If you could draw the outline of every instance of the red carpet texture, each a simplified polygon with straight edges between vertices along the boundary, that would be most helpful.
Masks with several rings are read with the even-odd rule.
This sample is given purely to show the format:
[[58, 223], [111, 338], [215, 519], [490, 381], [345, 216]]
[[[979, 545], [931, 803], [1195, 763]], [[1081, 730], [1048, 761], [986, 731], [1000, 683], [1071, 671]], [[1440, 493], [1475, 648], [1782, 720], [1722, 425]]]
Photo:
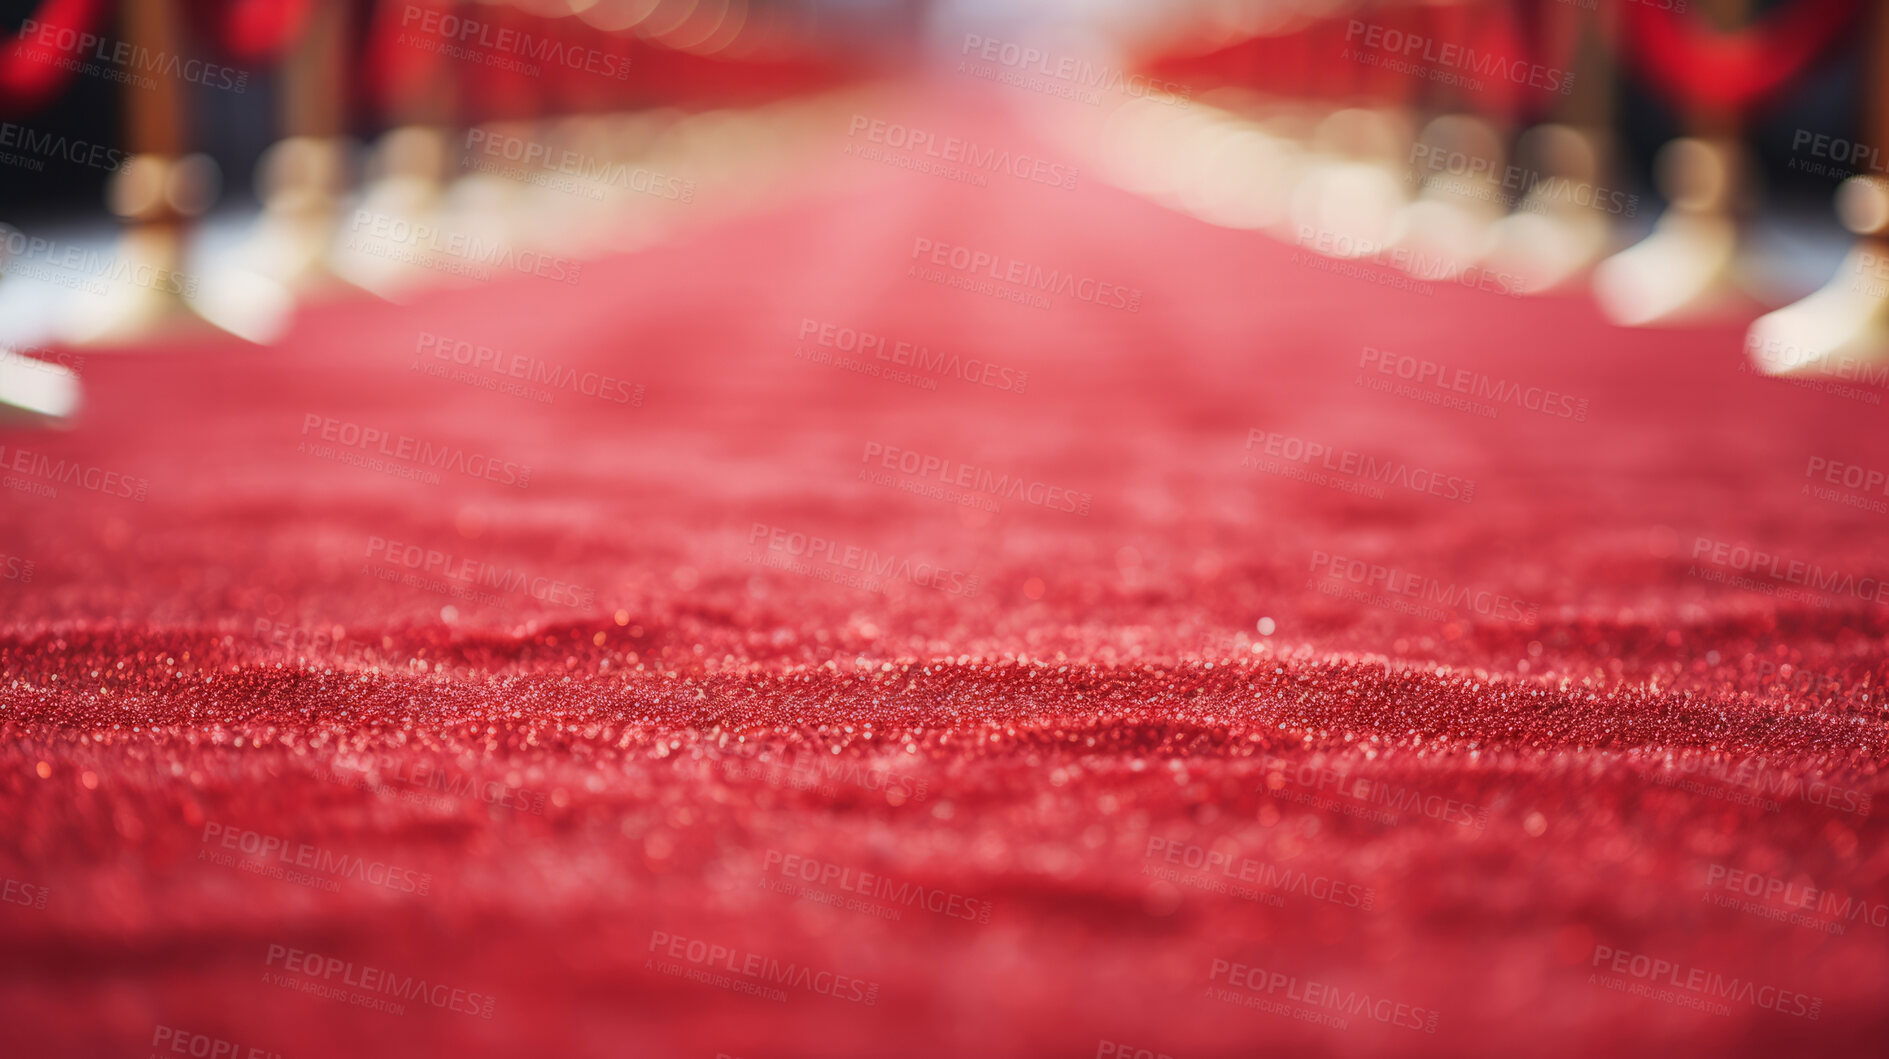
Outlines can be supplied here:
[[[1502, 1056], [1879, 1054], [1889, 1023], [1889, 861], [1884, 796], [1889, 441], [1879, 389], [1769, 381], [1741, 369], [1742, 322], [1676, 332], [1610, 329], [1583, 295], [1523, 300], [1448, 282], [1412, 285], [1186, 218], [1100, 184], [1076, 157], [1064, 179], [970, 183], [846, 153], [838, 127], [811, 195], [637, 254], [585, 263], [576, 283], [533, 275], [433, 292], [404, 307], [351, 297], [308, 308], [279, 348], [204, 337], [82, 363], [88, 406], [70, 429], [0, 429], [0, 762], [0, 1009], [17, 1056]], [[1051, 157], [1055, 148], [965, 112], [922, 119]]]

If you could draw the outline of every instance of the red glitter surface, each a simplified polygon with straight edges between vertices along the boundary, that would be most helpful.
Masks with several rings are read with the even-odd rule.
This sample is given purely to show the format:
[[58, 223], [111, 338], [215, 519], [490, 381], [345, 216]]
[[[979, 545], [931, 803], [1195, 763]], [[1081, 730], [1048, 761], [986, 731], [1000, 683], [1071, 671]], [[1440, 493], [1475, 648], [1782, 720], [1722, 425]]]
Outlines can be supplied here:
[[[842, 158], [811, 198], [640, 254], [587, 264], [577, 286], [524, 278], [396, 306], [355, 299], [309, 309], [278, 349], [209, 339], [85, 361], [86, 409], [70, 430], [7, 428], [0, 542], [32, 575], [0, 584], [0, 876], [0, 1005], [16, 1055], [156, 1055], [191, 1033], [289, 1055], [1097, 1056], [1114, 1043], [1160, 1055], [1757, 1055], [1876, 1052], [1889, 1025], [1889, 868], [1881, 796], [1885, 612], [1866, 579], [1889, 575], [1880, 503], [1805, 474], [1812, 458], [1889, 468], [1877, 388], [1779, 383], [1740, 370], [1740, 326], [1664, 332], [1610, 329], [1581, 296], [1516, 300], [1442, 282], [1417, 291], [1361, 280], [1257, 235], [1211, 228], [1095, 183], [996, 192]], [[1133, 313], [1054, 294], [1049, 310], [929, 281], [922, 238], [1140, 290]], [[427, 333], [641, 386], [639, 405], [524, 380], [553, 400], [494, 391], [495, 370], [439, 378]], [[415, 482], [320, 447], [329, 420], [507, 464]], [[1450, 391], [1360, 366], [1369, 348], [1571, 398], [1581, 418], [1468, 395], [1496, 415], [1440, 404]], [[878, 378], [810, 358], [825, 323], [997, 366]], [[940, 500], [879, 462], [892, 449], [1055, 487], [984, 504], [975, 472]], [[1325, 482], [1257, 468], [1272, 432], [1331, 449]], [[146, 480], [142, 501], [46, 478], [44, 459]], [[1344, 452], [1406, 469], [1377, 496], [1359, 492]], [[422, 584], [400, 580], [399, 544], [440, 555]], [[525, 579], [467, 595], [472, 562]], [[1370, 588], [1327, 576], [1351, 559], [1386, 570]], [[1734, 545], [1781, 557], [1756, 571], [1728, 566]], [[1842, 899], [1831, 907], [1791, 910], [1809, 886]], [[1827, 588], [1792, 583], [1789, 563], [1814, 564]]]

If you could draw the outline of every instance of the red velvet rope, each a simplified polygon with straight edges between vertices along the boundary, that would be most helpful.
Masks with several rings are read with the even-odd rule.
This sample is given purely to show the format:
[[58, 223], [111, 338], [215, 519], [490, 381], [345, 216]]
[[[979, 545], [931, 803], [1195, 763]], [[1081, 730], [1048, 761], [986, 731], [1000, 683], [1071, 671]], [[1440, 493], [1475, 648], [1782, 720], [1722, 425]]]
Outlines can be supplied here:
[[455, 0], [382, 0], [373, 16], [367, 48], [366, 76], [374, 98], [383, 109], [397, 111], [417, 101], [435, 81], [445, 59], [441, 49], [451, 43], [436, 33], [427, 32], [428, 25], [439, 26], [437, 19], [454, 12]]
[[[226, 54], [240, 61], [254, 63], [272, 61], [284, 53], [306, 25], [314, 0], [196, 0], [190, 7], [205, 36], [216, 42]], [[322, 0], [330, 3], [343, 0]]]
[[1335, 102], [1348, 100], [1358, 79], [1356, 68], [1332, 60], [1346, 48], [1347, 19], [1329, 18], [1315, 23], [1309, 28], [1307, 37], [1314, 58], [1305, 87], [1309, 95], [1317, 99]]
[[1310, 75], [1312, 60], [1309, 26], [1300, 25], [1288, 32], [1264, 40], [1256, 80], [1257, 87], [1272, 94], [1289, 97], [1303, 92]]
[[[1406, 72], [1386, 63], [1372, 65], [1356, 60], [1346, 65], [1351, 67], [1356, 80], [1354, 94], [1366, 102], [1381, 105], [1404, 105], [1419, 97], [1420, 82]], [[1358, 17], [1406, 35], [1422, 35], [1430, 31], [1424, 6], [1399, 1], [1389, 3], [1378, 3], [1362, 10]]]
[[30, 19], [23, 23], [21, 32], [11, 40], [0, 44], [0, 109], [11, 114], [33, 109], [48, 103], [84, 60], [85, 53], [98, 40], [91, 34], [105, 6], [104, 0], [46, 0]]
[[1751, 109], [1800, 76], [1840, 37], [1860, 7], [1858, 0], [1796, 0], [1735, 33], [1719, 33], [1709, 28], [1695, 15], [1682, 15], [1640, 3], [1625, 3], [1627, 51], [1642, 75], [1669, 99], [1686, 106], [1735, 111]]
[[566, 16], [549, 22], [549, 31], [564, 47], [565, 62], [550, 63], [544, 73], [560, 110], [588, 111], [606, 109], [630, 94], [631, 79], [635, 74], [632, 55], [635, 38], [629, 34], [610, 33], [596, 28], [576, 16]]
[[555, 67], [547, 72], [545, 63], [517, 47], [507, 50], [501, 43], [505, 41], [543, 40], [548, 30], [547, 21], [509, 5], [477, 5], [461, 10], [480, 27], [475, 33], [461, 37], [461, 46], [467, 53], [454, 59], [454, 70], [459, 82], [458, 98], [466, 109], [465, 117], [471, 121], [528, 119], [543, 112], [548, 78], [557, 78]]

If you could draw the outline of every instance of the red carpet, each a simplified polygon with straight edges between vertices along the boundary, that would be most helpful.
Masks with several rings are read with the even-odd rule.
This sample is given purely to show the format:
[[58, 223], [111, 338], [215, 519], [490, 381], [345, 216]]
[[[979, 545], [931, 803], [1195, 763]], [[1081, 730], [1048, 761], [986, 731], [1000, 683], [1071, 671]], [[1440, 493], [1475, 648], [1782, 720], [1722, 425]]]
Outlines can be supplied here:
[[[838, 155], [816, 196], [643, 254], [587, 264], [575, 287], [529, 277], [398, 307], [362, 300], [311, 309], [277, 350], [221, 341], [84, 362], [89, 406], [71, 431], [5, 429], [0, 539], [21, 577], [0, 583], [0, 700], [5, 710], [0, 1003], [16, 1055], [204, 1054], [200, 1033], [250, 1055], [1027, 1056], [1864, 1054], [1889, 1031], [1889, 856], [1883, 849], [1885, 494], [1831, 464], [1889, 469], [1879, 390], [1805, 389], [1739, 371], [1740, 329], [1617, 331], [1581, 297], [1521, 301], [1440, 283], [1423, 293], [1358, 279], [1255, 235], [1209, 228], [1098, 184], [980, 188]], [[823, 324], [886, 337], [859, 357], [879, 378], [820, 360]], [[1073, 273], [1041, 309], [996, 274]], [[1020, 130], [941, 112], [924, 120], [1022, 147]], [[988, 255], [982, 289], [948, 286], [950, 252]], [[499, 351], [455, 379], [451, 339]]]

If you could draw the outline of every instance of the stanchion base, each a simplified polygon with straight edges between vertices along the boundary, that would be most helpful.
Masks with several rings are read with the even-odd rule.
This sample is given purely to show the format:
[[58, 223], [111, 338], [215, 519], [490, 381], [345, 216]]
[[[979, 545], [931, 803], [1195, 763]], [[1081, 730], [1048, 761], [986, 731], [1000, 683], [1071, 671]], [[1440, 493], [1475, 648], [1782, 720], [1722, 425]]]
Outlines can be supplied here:
[[63, 343], [79, 348], [124, 345], [159, 336], [196, 331], [207, 333], [212, 326], [195, 311], [187, 298], [197, 279], [182, 272], [182, 232], [168, 223], [133, 227], [122, 236], [116, 256], [118, 277], [98, 296], [77, 300], [74, 314], [65, 321], [58, 336]]
[[1606, 221], [1589, 210], [1538, 210], [1525, 202], [1522, 208], [1498, 222], [1491, 233], [1494, 244], [1484, 263], [1490, 270], [1510, 278], [1510, 284], [1521, 294], [1541, 294], [1570, 286], [1599, 260], [1608, 246], [1609, 230]]
[[1636, 208], [1638, 199], [1603, 191], [1600, 178], [1601, 138], [1593, 132], [1568, 125], [1546, 124], [1533, 127], [1520, 137], [1516, 149], [1525, 169], [1540, 174], [1511, 213], [1496, 224], [1491, 234], [1492, 248], [1482, 265], [1505, 278], [1519, 294], [1539, 294], [1570, 287], [1605, 256], [1611, 243], [1610, 216]]
[[1889, 243], [1879, 239], [1866, 239], [1854, 246], [1836, 274], [1825, 286], [1804, 299], [1757, 318], [1747, 333], [1746, 350], [1754, 367], [1770, 375], [1813, 375], [1889, 361], [1889, 280], [1880, 277], [1889, 258]]
[[411, 125], [388, 132], [377, 145], [370, 166], [373, 174], [352, 216], [337, 229], [327, 253], [327, 267], [341, 280], [389, 300], [402, 300], [410, 291], [429, 285], [428, 278], [442, 266], [433, 250], [445, 191], [442, 182], [448, 137], [444, 129]]
[[1594, 275], [1594, 291], [1604, 314], [1617, 325], [1640, 327], [1682, 326], [1719, 318], [1754, 302], [1741, 282], [1738, 254], [1739, 233], [1734, 211], [1742, 188], [1748, 186], [1749, 154], [1743, 145], [1727, 139], [1680, 138], [1664, 146], [1655, 160], [1655, 181], [1670, 204], [1647, 239], [1601, 262]]
[[1507, 211], [1503, 188], [1490, 174], [1502, 173], [1506, 162], [1501, 139], [1488, 123], [1459, 113], [1433, 119], [1422, 131], [1415, 144], [1435, 155], [1470, 159], [1465, 172], [1435, 171], [1426, 174], [1417, 198], [1402, 209], [1395, 220], [1394, 263], [1408, 274], [1429, 281], [1452, 281], [1480, 261], [1494, 246], [1494, 228]]
[[1603, 261], [1594, 272], [1594, 291], [1603, 313], [1616, 325], [1634, 327], [1681, 326], [1718, 317], [1751, 300], [1737, 280], [1737, 225], [1729, 216], [1673, 210], [1662, 216], [1649, 238]]

